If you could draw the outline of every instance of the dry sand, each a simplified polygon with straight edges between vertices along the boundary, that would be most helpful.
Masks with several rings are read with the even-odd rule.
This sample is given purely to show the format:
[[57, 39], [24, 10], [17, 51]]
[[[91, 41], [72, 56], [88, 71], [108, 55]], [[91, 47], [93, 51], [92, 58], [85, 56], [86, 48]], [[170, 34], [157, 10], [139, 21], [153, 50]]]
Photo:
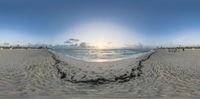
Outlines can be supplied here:
[[86, 62], [69, 58], [65, 58], [60, 55], [52, 53], [45, 49], [16, 49], [12, 50], [0, 50], [0, 96], [11, 97], [23, 97], [44, 96], [67, 97], [127, 97], [200, 97], [200, 50], [192, 50], [186, 49], [183, 53], [182, 51], [174, 53], [163, 49], [156, 50], [155, 53], [149, 53], [146, 55], [136, 58], [128, 59], [112, 62], [95, 63], [93, 62]]

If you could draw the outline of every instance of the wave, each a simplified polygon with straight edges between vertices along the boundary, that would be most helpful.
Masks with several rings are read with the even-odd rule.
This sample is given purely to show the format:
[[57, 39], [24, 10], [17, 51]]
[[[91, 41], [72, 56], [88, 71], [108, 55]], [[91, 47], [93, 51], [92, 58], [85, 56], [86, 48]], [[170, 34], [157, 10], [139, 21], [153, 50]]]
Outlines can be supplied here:
[[119, 49], [108, 49], [104, 50], [88, 49], [83, 49], [85, 50], [79, 49], [53, 49], [51, 50], [55, 52], [53, 53], [59, 53], [64, 56], [66, 57], [70, 57], [75, 59], [82, 60], [90, 62], [101, 62], [116, 61], [126, 59], [132, 58], [136, 58], [143, 55], [144, 55], [151, 51], [149, 50], [143, 51], [139, 50], [135, 50]]

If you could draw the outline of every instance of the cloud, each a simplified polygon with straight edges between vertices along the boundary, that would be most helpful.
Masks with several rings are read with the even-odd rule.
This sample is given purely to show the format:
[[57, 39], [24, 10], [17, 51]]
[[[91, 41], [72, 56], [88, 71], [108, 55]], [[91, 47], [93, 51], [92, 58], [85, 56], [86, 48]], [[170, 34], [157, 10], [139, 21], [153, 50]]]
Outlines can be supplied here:
[[64, 41], [64, 43], [73, 43], [70, 41]]
[[85, 42], [82, 42], [82, 44], [81, 42], [79, 46], [83, 48], [87, 48], [88, 46], [89, 45]]
[[108, 45], [111, 45], [113, 43], [111, 42], [107, 42]]
[[70, 44], [72, 45], [68, 45], [71, 47], [78, 47], [78, 44]]
[[80, 40], [79, 39], [71, 38], [68, 40], [74, 42], [79, 42]]
[[125, 46], [125, 48], [131, 48], [136, 49], [140, 49], [144, 48], [143, 44], [139, 42], [140, 43], [132, 44], [124, 44]]
[[78, 44], [80, 40], [79, 39], [71, 38], [63, 42], [66, 44], [69, 45], [74, 45]]
[[90, 44], [86, 42], [81, 42], [79, 39], [71, 38], [65, 41], [64, 42], [68, 48], [93, 48], [93, 46], [90, 46]]

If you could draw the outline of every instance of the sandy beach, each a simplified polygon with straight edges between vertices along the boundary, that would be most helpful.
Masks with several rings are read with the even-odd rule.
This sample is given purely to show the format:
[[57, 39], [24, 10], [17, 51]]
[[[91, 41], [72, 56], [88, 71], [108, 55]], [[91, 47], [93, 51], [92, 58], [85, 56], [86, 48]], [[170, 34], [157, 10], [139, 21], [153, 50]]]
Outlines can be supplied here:
[[0, 96], [6, 97], [41, 96], [73, 97], [75, 96], [78, 97], [82, 96], [89, 97], [158, 97], [200, 97], [200, 50], [186, 49], [183, 51], [175, 52], [170, 52], [166, 49], [158, 49], [145, 55], [135, 58], [126, 59], [118, 61], [110, 62], [101, 62], [99, 63], [82, 61], [70, 58], [65, 58], [58, 54], [53, 53], [46, 49], [15, 49], [11, 50], [0, 50]]

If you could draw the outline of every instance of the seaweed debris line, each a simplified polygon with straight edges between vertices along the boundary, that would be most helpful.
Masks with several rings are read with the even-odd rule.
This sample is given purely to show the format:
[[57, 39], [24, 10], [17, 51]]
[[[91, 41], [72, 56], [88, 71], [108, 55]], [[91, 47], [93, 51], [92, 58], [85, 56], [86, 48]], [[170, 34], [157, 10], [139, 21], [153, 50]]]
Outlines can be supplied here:
[[[142, 69], [143, 67], [142, 62], [143, 62], [149, 59], [154, 52], [152, 52], [147, 55], [146, 55], [143, 57], [138, 61], [137, 62], [137, 66], [134, 66], [132, 69], [131, 67], [131, 71], [114, 77], [115, 78], [110, 79], [103, 77], [105, 76], [100, 76], [94, 79], [92, 78], [87, 80], [79, 79], [75, 79], [75, 75], [77, 74], [70, 74], [70, 72], [72, 70], [68, 70], [69, 72], [67, 72], [63, 70], [63, 66], [68, 67], [70, 67], [67, 69], [71, 69], [69, 68], [73, 66], [70, 66], [70, 64], [66, 62], [59, 59], [58, 56], [55, 55], [55, 53], [49, 52], [52, 54], [52, 58], [56, 61], [55, 62], [53, 66], [57, 69], [60, 79], [74, 83], [84, 83], [96, 85], [109, 83], [110, 82], [118, 82], [120, 83], [127, 82], [131, 79], [133, 79], [137, 77], [140, 77], [142, 74]], [[82, 77], [83, 79], [86, 75], [84, 74], [83, 73], [84, 77]], [[79, 69], [76, 67], [78, 70], [82, 70], [80, 69]], [[81, 71], [76, 71], [79, 72]]]

